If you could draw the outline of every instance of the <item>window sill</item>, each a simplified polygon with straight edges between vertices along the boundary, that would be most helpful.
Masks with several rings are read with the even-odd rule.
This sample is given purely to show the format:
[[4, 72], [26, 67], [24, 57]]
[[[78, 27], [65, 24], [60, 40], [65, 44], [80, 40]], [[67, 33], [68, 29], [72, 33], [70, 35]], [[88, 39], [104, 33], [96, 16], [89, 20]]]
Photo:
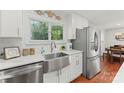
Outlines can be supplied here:
[[51, 40], [50, 41], [46, 40], [41, 40], [43, 41], [37, 40], [31, 40], [28, 42], [26, 42], [26, 45], [39, 45], [46, 44], [44, 45], [51, 44], [51, 41], [52, 41], [53, 41], [57, 44], [63, 44], [68, 43], [66, 41], [62, 40]]

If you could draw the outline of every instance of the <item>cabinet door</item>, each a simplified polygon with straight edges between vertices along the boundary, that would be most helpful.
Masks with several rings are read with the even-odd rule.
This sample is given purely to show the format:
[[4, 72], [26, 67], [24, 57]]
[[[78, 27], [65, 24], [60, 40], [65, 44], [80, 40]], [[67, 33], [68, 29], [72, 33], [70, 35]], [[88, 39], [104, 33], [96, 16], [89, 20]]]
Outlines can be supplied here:
[[74, 23], [76, 27], [76, 28], [81, 29], [85, 28], [83, 27], [88, 27], [88, 20], [80, 15], [74, 14], [73, 15], [74, 20], [75, 18], [75, 23]]
[[1, 13], [1, 32], [0, 36], [5, 37], [18, 37], [20, 33], [20, 31], [19, 33], [21, 22], [20, 24], [21, 18], [21, 13], [20, 12], [22, 11], [16, 10], [2, 10]]
[[78, 28], [79, 29], [83, 29], [84, 27], [88, 27], [88, 20], [85, 18], [77, 14], [72, 14], [67, 18], [68, 22], [68, 31], [69, 31], [68, 35], [68, 39], [76, 39], [76, 29]]
[[77, 78], [75, 75], [75, 71], [76, 73], [75, 69], [76, 70], [75, 68], [76, 64], [76, 60], [75, 55], [71, 55], [70, 57], [71, 69], [71, 80], [73, 80]]
[[70, 71], [71, 73], [70, 66], [68, 66], [60, 70], [59, 78], [59, 82], [62, 83], [66, 83], [71, 82], [71, 75]]
[[72, 13], [72, 32], [71, 30], [72, 34], [72, 39], [76, 39], [76, 28], [77, 24], [76, 20], [77, 20]]
[[78, 77], [81, 73], [82, 75], [82, 70], [83, 72], [82, 67], [83, 67], [82, 64], [82, 54], [80, 53], [81, 54], [77, 54], [75, 55], [76, 59], [75, 57], [76, 60], [75, 65], [75, 76]]
[[68, 20], [67, 24], [68, 22], [67, 26], [68, 24], [68, 39], [76, 39], [76, 20], [74, 19], [72, 13], [71, 16], [70, 14], [68, 18], [67, 16], [67, 22]]
[[78, 29], [83, 29], [84, 27], [88, 27], [88, 20], [79, 15], [75, 15], [76, 23], [77, 23], [76, 26]]
[[43, 82], [46, 83], [58, 83], [59, 79], [58, 81], [59, 77], [57, 76], [59, 75], [58, 71], [54, 71], [56, 72], [51, 72], [43, 75]]
[[71, 64], [71, 79], [73, 80], [77, 78], [77, 77], [81, 75], [82, 71], [82, 66], [83, 68], [82, 63], [82, 53], [77, 54], [71, 55], [71, 60], [70, 58]]

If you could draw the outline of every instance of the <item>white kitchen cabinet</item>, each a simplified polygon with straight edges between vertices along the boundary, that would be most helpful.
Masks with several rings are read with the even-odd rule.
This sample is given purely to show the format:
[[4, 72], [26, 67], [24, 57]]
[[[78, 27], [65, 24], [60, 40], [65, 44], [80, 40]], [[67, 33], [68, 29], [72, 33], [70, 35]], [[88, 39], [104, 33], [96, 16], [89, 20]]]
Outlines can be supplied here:
[[68, 66], [62, 69], [57, 71], [44, 74], [44, 80], [43, 78], [44, 83], [66, 83], [70, 82], [70, 75], [71, 77], [70, 70], [70, 66]]
[[83, 64], [82, 64], [83, 62], [82, 57], [82, 53], [76, 53], [78, 54], [74, 54], [70, 56], [71, 69], [70, 73], [71, 71], [71, 80], [74, 80], [75, 79], [82, 74], [83, 70]]
[[75, 35], [76, 31], [76, 19], [74, 19], [72, 14], [70, 15], [69, 15], [67, 19], [68, 23], [68, 39], [76, 39], [76, 33]]
[[67, 19], [68, 23], [67, 21], [68, 25], [68, 39], [76, 39], [76, 29], [78, 28], [79, 29], [83, 29], [84, 27], [88, 27], [88, 20], [77, 14], [72, 14], [68, 16]]
[[0, 37], [21, 37], [22, 23], [22, 11], [20, 10], [1, 10], [0, 13]]
[[67, 83], [71, 81], [71, 75], [70, 71], [71, 73], [70, 66], [68, 66], [60, 70], [59, 81], [61, 83]]
[[59, 80], [58, 76], [59, 72], [57, 71], [53, 72], [47, 73], [43, 75], [43, 82], [46, 83], [58, 83], [59, 82], [58, 78]]

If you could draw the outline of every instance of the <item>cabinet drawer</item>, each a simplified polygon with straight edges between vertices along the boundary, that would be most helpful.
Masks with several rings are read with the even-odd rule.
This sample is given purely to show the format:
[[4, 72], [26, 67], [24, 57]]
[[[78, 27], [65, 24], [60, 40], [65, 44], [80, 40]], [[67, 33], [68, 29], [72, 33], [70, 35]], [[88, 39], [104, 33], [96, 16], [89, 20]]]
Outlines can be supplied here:
[[70, 59], [71, 63], [75, 65], [80, 63], [81, 62], [82, 64], [82, 53], [80, 53], [72, 55]]

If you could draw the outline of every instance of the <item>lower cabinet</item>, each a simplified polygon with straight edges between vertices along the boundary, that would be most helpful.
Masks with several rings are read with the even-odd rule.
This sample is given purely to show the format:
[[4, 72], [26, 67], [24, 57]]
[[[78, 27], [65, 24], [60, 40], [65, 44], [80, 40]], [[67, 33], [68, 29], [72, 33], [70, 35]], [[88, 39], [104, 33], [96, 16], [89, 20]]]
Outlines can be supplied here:
[[81, 75], [83, 70], [81, 69], [83, 69], [82, 66], [83, 68], [82, 61], [82, 53], [78, 53], [76, 54], [70, 55], [70, 65], [58, 71], [48, 73], [44, 74], [44, 81], [43, 79], [44, 83], [66, 83], [70, 82], [75, 79]]
[[80, 76], [82, 74], [83, 70], [83, 67], [82, 60], [83, 62], [82, 57], [82, 53], [77, 53], [79, 54], [75, 54], [70, 56], [71, 68], [71, 80], [73, 80]]
[[57, 71], [53, 72], [51, 72], [43, 75], [43, 82], [46, 83], [58, 83], [59, 82], [58, 78], [59, 80], [58, 76], [59, 72]]
[[70, 82], [71, 76], [70, 70], [71, 72], [70, 67], [71, 66], [66, 66], [68, 67], [63, 68], [60, 73], [59, 77], [60, 81], [58, 82], [62, 83], [66, 83]]
[[52, 72], [45, 74], [44, 75], [44, 81], [43, 79], [44, 83], [65, 83], [70, 82], [70, 74], [71, 76], [70, 71], [70, 66], [68, 66], [58, 71]]

